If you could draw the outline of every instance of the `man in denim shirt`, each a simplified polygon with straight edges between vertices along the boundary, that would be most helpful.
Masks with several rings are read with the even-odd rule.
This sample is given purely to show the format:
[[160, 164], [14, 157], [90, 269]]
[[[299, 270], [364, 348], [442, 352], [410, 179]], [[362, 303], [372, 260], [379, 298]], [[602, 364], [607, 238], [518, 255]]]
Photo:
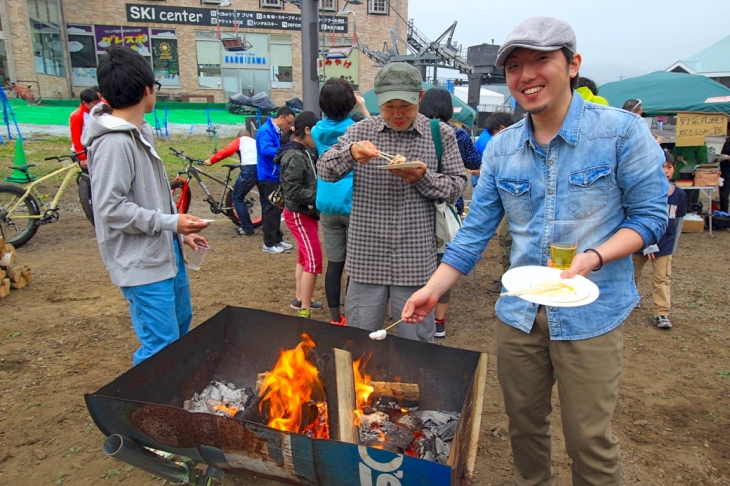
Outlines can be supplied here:
[[498, 373], [505, 403], [515, 467], [514, 484], [555, 484], [555, 475], [551, 465], [550, 413], [552, 387], [557, 380], [567, 452], [572, 460], [573, 485], [618, 485], [620, 481], [619, 449], [610, 424], [617, 397], [617, 390], [622, 364], [622, 323], [640, 299], [633, 281], [631, 254], [658, 240], [667, 225], [666, 200], [668, 185], [661, 169], [663, 154], [640, 117], [621, 110], [586, 102], [573, 89], [581, 62], [572, 28], [564, 21], [548, 17], [532, 17], [511, 31], [498, 53], [497, 66], [504, 66], [507, 83], [516, 101], [526, 109], [528, 117], [498, 134], [486, 148], [481, 175], [465, 223], [446, 251], [442, 263], [428, 283], [408, 300], [401, 315], [409, 322], [419, 322], [460, 275], [470, 273], [505, 213], [514, 240], [510, 266], [549, 265], [551, 222], [558, 220], [578, 221], [578, 253], [561, 277], [586, 276], [600, 288], [600, 296], [593, 303], [580, 307], [543, 307], [515, 297], [500, 298], [496, 304]]

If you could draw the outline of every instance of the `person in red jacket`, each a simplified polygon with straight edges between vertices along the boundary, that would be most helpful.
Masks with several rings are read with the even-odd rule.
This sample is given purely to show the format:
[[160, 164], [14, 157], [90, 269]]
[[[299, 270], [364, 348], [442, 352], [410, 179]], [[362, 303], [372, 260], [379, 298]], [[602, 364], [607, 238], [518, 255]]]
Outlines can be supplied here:
[[[78, 109], [73, 112], [69, 117], [69, 121], [72, 145], [71, 149], [73, 153], [84, 152], [84, 147], [81, 142], [81, 136], [87, 119], [92, 108], [101, 101], [99, 95], [95, 90], [90, 88], [82, 91], [80, 95], [81, 104]], [[86, 154], [84, 153], [79, 154], [80, 164], [83, 169], [87, 169]]]

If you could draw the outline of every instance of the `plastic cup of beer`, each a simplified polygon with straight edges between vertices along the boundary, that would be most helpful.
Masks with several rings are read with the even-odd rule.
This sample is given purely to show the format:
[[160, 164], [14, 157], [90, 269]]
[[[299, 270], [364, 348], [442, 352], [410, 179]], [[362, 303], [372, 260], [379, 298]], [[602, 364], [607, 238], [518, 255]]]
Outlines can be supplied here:
[[551, 253], [552, 267], [559, 269], [565, 269], [569, 268], [576, 254], [577, 248], [577, 223], [573, 221], [556, 221], [552, 223]]
[[210, 247], [202, 244], [198, 244], [197, 249], [190, 252], [187, 258], [187, 267], [191, 270], [195, 271], [199, 271], [201, 267], [207, 253], [210, 249]]

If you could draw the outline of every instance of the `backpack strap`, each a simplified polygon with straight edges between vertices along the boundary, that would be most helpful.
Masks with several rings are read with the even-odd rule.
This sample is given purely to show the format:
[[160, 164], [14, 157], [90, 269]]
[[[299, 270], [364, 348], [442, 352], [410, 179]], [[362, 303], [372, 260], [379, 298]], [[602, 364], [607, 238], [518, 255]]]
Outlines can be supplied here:
[[435, 147], [438, 163], [438, 167], [437, 172], [441, 173], [442, 169], [442, 164], [443, 146], [440, 128], [440, 121], [432, 119], [430, 123], [432, 137]]

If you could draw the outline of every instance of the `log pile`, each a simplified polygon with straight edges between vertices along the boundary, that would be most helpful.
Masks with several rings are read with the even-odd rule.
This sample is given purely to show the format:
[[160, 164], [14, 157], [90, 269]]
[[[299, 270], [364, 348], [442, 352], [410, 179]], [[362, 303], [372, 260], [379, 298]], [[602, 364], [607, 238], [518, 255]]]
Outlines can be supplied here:
[[11, 293], [11, 289], [21, 289], [31, 282], [33, 278], [32, 270], [26, 265], [21, 265], [16, 263], [17, 254], [13, 245], [6, 242], [4, 238], [0, 235], [0, 300]]

